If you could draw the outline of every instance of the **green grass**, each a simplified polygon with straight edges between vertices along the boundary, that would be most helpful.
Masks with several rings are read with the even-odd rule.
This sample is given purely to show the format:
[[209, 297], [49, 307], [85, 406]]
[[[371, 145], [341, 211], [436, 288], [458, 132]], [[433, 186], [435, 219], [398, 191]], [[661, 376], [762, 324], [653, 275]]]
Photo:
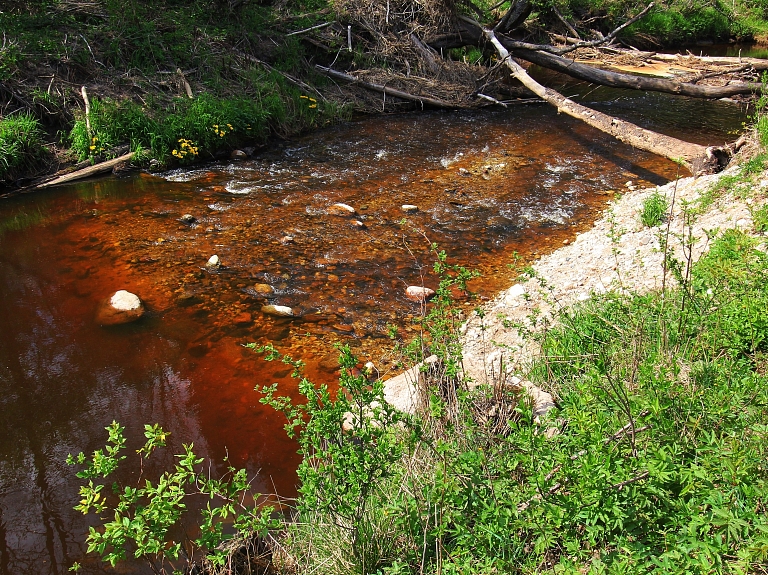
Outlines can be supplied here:
[[[622, 33], [622, 37], [636, 44], [661, 46], [678, 45], [700, 41], [727, 41], [731, 38], [747, 41], [764, 32], [768, 16], [763, 1], [754, 2], [739, 0], [732, 2], [723, 2], [716, 0], [670, 0], [663, 3], [658, 3], [645, 18], [629, 27]], [[591, 26], [607, 33], [643, 9], [648, 3], [635, 0], [561, 0], [556, 3], [562, 12], [578, 20], [590, 22]]]
[[[25, 102], [30, 113], [56, 126], [78, 159], [99, 157], [124, 144], [167, 165], [176, 162], [187, 163], [196, 158], [207, 159], [238, 146], [259, 146], [272, 134], [285, 136], [324, 125], [349, 114], [343, 107], [296, 88], [281, 73], [296, 74], [319, 84], [324, 80], [311, 74], [301, 41], [272, 29], [279, 18], [290, 16], [284, 9], [253, 2], [232, 3], [218, 0], [157, 0], [153, 2], [107, 0], [97, 3], [63, 3], [57, 0], [20, 2], [0, 13], [0, 26], [8, 37], [0, 51], [0, 77]], [[86, 84], [92, 103], [90, 132], [87, 128], [78, 89], [46, 81], [35, 84], [47, 68], [54, 77], [69, 77], [75, 85]], [[9, 170], [36, 164], [35, 154], [20, 162], [19, 155], [34, 151], [30, 148], [4, 153], [2, 178], [11, 177]], [[177, 69], [193, 87], [194, 99], [187, 99]], [[298, 2], [290, 9], [304, 12], [304, 2]], [[28, 77], [31, 66], [38, 70], [33, 77]], [[272, 68], [258, 61], [274, 62]]]
[[13, 115], [0, 120], [0, 181], [8, 181], [29, 173], [40, 167], [48, 153], [47, 149], [44, 144], [44, 133], [37, 119], [28, 113]]
[[643, 201], [640, 217], [642, 224], [647, 227], [654, 227], [659, 225], [665, 221], [669, 207], [669, 203], [666, 195], [656, 191]]
[[107, 152], [121, 143], [130, 142], [133, 150], [147, 150], [150, 156], [165, 163], [172, 162], [188, 163], [199, 158], [210, 159], [218, 152], [229, 151], [239, 146], [263, 144], [272, 133], [288, 133], [319, 126], [332, 121], [345, 113], [333, 104], [318, 102], [287, 84], [278, 73], [262, 75], [250, 85], [248, 97], [221, 98], [208, 94], [202, 94], [193, 99], [177, 98], [167, 107], [150, 108], [128, 101], [101, 100], [96, 98], [91, 101], [90, 133], [83, 113], [79, 114], [69, 136], [70, 147], [81, 159]]

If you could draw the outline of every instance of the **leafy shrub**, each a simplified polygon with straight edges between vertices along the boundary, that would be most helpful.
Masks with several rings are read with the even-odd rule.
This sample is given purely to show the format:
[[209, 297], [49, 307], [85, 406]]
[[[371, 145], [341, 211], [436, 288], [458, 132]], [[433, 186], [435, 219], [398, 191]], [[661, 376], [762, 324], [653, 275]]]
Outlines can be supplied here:
[[640, 217], [642, 224], [647, 227], [654, 227], [659, 225], [665, 220], [669, 208], [669, 204], [666, 195], [656, 191], [643, 201]]
[[755, 231], [762, 233], [768, 231], [768, 204], [764, 204], [752, 210], [752, 217], [754, 224]]
[[[123, 427], [114, 421], [107, 429], [109, 443], [89, 458], [83, 453], [68, 456], [66, 463], [83, 467], [76, 476], [89, 481], [80, 488], [81, 501], [75, 508], [84, 514], [94, 513], [101, 515], [109, 509], [112, 520], [105, 520], [101, 529], [90, 528], [87, 540], [89, 553], [97, 553], [114, 567], [130, 551], [134, 557], [146, 559], [155, 573], [178, 573], [180, 565], [194, 571], [197, 562], [204, 559], [212, 567], [222, 567], [228, 554], [221, 547], [222, 542], [238, 539], [246, 544], [277, 525], [271, 518], [273, 507], [260, 508], [253, 503], [258, 497], [251, 493], [245, 470], [230, 469], [223, 479], [213, 479], [202, 465], [203, 460], [195, 455], [192, 445], [184, 445], [184, 454], [180, 455], [173, 471], [164, 472], [154, 483], [143, 476], [144, 459], [150, 457], [154, 451], [165, 446], [168, 434], [157, 425], [145, 425], [146, 444], [137, 451], [141, 473], [135, 487], [118, 483], [112, 476], [126, 457], [123, 453], [126, 441]], [[170, 536], [171, 530], [180, 523], [193, 496], [209, 502], [202, 510], [198, 536], [192, 541], [177, 541]], [[80, 565], [76, 563], [71, 570], [77, 571]]]
[[44, 133], [38, 120], [30, 114], [16, 114], [0, 120], [0, 181], [12, 180], [37, 168], [49, 152], [44, 144]]

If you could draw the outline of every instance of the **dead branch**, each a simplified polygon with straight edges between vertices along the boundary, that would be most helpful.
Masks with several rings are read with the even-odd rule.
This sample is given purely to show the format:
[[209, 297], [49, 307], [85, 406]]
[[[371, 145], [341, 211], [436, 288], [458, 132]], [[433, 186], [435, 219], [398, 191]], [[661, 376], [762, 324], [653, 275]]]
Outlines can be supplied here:
[[752, 69], [752, 65], [744, 65], [734, 68], [727, 68], [715, 71], [705, 73], [701, 73], [694, 77], [689, 80], [689, 83], [696, 83], [701, 80], [709, 78], [716, 77], [728, 74], [734, 74], [738, 73]]
[[92, 133], [90, 119], [90, 103], [85, 84], [81, 88], [81, 92], [84, 103], [85, 109], [85, 117], [87, 133], [90, 139]]
[[562, 54], [570, 52], [578, 48], [585, 47], [593, 47], [610, 43], [617, 35], [619, 33], [627, 27], [643, 18], [656, 4], [652, 1], [647, 7], [635, 16], [622, 24], [607, 35], [596, 40], [579, 42], [565, 48], [559, 49], [558, 54]]
[[645, 471], [627, 480], [611, 485], [611, 489], [616, 489], [621, 490], [624, 486], [646, 479], [650, 475], [648, 471]]
[[522, 503], [517, 506], [517, 511], [520, 512], [525, 511], [533, 502], [541, 500], [545, 496], [554, 494], [562, 488], [562, 483], [558, 482], [548, 489], [546, 493], [542, 494], [538, 493], [532, 497], [528, 500]]
[[177, 68], [176, 73], [180, 78], [183, 85], [186, 93], [189, 99], [193, 99], [193, 93], [190, 85], [185, 76], [183, 72], [180, 68]]
[[419, 103], [423, 106], [425, 105], [447, 109], [455, 109], [457, 106], [444, 101], [426, 97], [414, 95], [403, 91], [390, 88], [382, 85], [366, 82], [355, 77], [335, 70], [318, 65], [314, 67], [327, 76], [357, 85], [367, 89], [406, 100]]
[[409, 36], [413, 45], [421, 57], [430, 72], [437, 75], [441, 70], [441, 65], [432, 49], [423, 43], [415, 34], [411, 33]]
[[327, 22], [307, 28], [289, 33], [285, 36], [291, 36], [303, 34], [307, 32], [315, 30], [324, 28], [331, 25], [335, 24], [335, 21]]
[[46, 182], [37, 185], [34, 189], [40, 189], [49, 187], [80, 179], [111, 170], [114, 167], [128, 161], [134, 156], [134, 151], [117, 158], [107, 161], [67, 174]]
[[575, 38], [575, 44], [581, 41], [580, 37], [577, 30], [568, 22], [554, 4], [553, 4], [551, 8], [556, 16], [563, 24], [566, 28]]
[[252, 63], [257, 64], [272, 72], [279, 74], [285, 78], [289, 83], [299, 88], [308, 92], [312, 92], [322, 99], [323, 101], [327, 101], [325, 97], [315, 88], [287, 73], [278, 70], [271, 66], [267, 63], [251, 55], [238, 51], [234, 51], [237, 55]]

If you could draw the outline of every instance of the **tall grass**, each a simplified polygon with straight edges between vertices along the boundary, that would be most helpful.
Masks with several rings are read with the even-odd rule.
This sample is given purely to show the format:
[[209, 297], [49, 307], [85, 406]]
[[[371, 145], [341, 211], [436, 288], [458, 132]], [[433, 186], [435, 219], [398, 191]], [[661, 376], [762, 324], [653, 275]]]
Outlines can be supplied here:
[[28, 113], [13, 115], [0, 120], [0, 181], [10, 181], [23, 175], [31, 173], [39, 167], [49, 152], [44, 144], [44, 133], [38, 120]]
[[90, 132], [84, 113], [79, 114], [69, 135], [70, 146], [82, 160], [108, 151], [121, 143], [130, 143], [132, 150], [147, 150], [151, 156], [165, 163], [176, 161], [187, 163], [199, 157], [209, 159], [219, 152], [229, 151], [242, 145], [261, 145], [273, 133], [288, 133], [321, 125], [345, 113], [339, 107], [328, 103], [320, 103], [286, 84], [279, 74], [269, 74], [252, 85], [248, 96], [221, 98], [208, 94], [202, 94], [193, 99], [178, 98], [168, 106], [149, 107], [126, 101], [92, 99], [90, 114]]

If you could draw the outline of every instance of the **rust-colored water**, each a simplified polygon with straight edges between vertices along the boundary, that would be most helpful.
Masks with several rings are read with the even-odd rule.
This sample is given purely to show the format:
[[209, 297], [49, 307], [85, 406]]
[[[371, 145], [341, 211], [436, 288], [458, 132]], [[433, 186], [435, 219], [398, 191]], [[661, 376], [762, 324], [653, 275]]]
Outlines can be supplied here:
[[[557, 247], [593, 220], [609, 198], [608, 190], [621, 190], [628, 179], [639, 185], [662, 183], [676, 176], [675, 165], [621, 145], [539, 106], [473, 114], [428, 114], [372, 119], [342, 126], [279, 146], [251, 160], [167, 173], [87, 182], [3, 203], [0, 212], [0, 575], [62, 573], [76, 560], [91, 574], [103, 570], [98, 561], [85, 559], [83, 540], [89, 523], [71, 509], [77, 501], [77, 481], [63, 460], [68, 452], [91, 451], [104, 444], [104, 426], [114, 419], [126, 425], [132, 449], [139, 443], [143, 423], [160, 422], [173, 433], [172, 453], [178, 453], [182, 442], [193, 442], [201, 454], [250, 469], [258, 490], [294, 494], [296, 447], [286, 439], [281, 418], [259, 404], [253, 385], [279, 382], [284, 393], [295, 393], [285, 365], [263, 363], [241, 344], [272, 341], [285, 352], [307, 362], [306, 374], [316, 382], [333, 383], [336, 373], [334, 342], [348, 343], [361, 359], [388, 369], [386, 326], [395, 323], [407, 335], [420, 308], [404, 297], [407, 284], [435, 285], [429, 243], [436, 242], [452, 261], [483, 272], [472, 288], [485, 297], [508, 285], [514, 272], [507, 267], [516, 251], [526, 260]], [[93, 321], [98, 303], [119, 288], [139, 294], [148, 306], [149, 314], [135, 324], [104, 328]], [[260, 313], [264, 303], [291, 306], [298, 319], [275, 319]], [[357, 216], [330, 216], [327, 208], [338, 201], [355, 207]], [[173, 460], [169, 455], [147, 465], [149, 475]], [[211, 255], [219, 255], [223, 266], [213, 271], [204, 265]], [[276, 291], [268, 297], [259, 294], [255, 284], [268, 284]], [[418, 205], [417, 213], [404, 214], [401, 204]], [[192, 225], [180, 221], [184, 214], [195, 216]]]

